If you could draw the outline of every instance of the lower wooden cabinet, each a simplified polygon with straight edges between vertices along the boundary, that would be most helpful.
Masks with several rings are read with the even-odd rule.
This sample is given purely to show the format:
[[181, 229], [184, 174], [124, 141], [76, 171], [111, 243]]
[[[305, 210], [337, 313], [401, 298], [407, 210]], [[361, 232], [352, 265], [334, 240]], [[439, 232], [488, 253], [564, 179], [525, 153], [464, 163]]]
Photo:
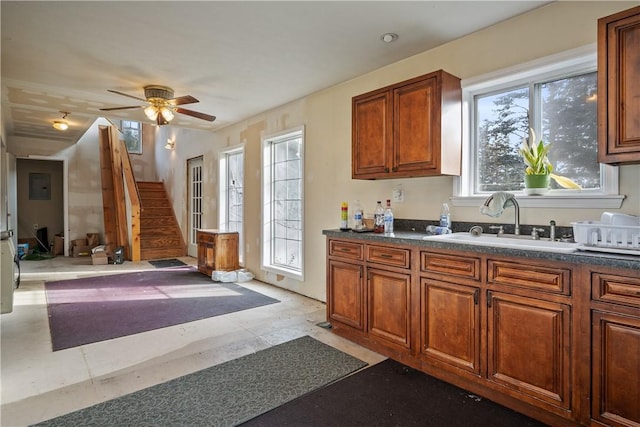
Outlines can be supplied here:
[[444, 365], [472, 373], [476, 375], [480, 375], [480, 309], [478, 300], [480, 291], [478, 287], [467, 286], [444, 282], [426, 278], [421, 278], [420, 287], [421, 295], [420, 356], [425, 359], [440, 366]]
[[364, 321], [365, 317], [364, 284], [363, 265], [330, 260], [328, 264], [328, 291], [327, 296], [328, 318], [329, 322], [337, 321], [363, 332], [365, 324]]
[[368, 278], [368, 333], [372, 336], [406, 348], [410, 348], [410, 290], [411, 278], [410, 274], [405, 274], [369, 267], [367, 272]]
[[570, 338], [571, 330], [571, 309], [569, 305], [500, 292], [488, 291], [487, 300], [487, 379], [491, 382], [517, 393], [525, 400], [537, 406], [545, 406], [549, 405], [565, 409], [570, 409], [570, 374], [572, 370]]
[[594, 310], [592, 316], [592, 418], [609, 425], [616, 426], [640, 426], [640, 366], [638, 362], [640, 355], [640, 317], [629, 316]]

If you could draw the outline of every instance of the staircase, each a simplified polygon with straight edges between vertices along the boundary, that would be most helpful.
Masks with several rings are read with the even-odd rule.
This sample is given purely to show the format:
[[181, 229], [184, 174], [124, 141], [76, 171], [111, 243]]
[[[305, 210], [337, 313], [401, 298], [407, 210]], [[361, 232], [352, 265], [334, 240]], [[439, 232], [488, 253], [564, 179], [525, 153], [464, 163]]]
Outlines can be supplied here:
[[140, 196], [141, 211], [140, 224], [140, 256], [142, 260], [148, 260], [186, 256], [186, 247], [176, 218], [162, 182], [138, 182], [137, 184]]

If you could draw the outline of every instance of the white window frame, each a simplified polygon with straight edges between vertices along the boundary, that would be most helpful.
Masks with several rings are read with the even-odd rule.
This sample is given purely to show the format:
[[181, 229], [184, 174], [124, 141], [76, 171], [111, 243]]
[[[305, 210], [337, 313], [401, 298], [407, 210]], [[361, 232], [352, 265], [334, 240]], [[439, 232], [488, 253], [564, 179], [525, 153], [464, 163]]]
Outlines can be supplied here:
[[[304, 164], [305, 126], [300, 126], [266, 136], [262, 136], [262, 148], [261, 152], [262, 172], [262, 180], [261, 184], [262, 190], [261, 208], [262, 212], [261, 231], [262, 240], [261, 251], [261, 268], [266, 271], [277, 274], [300, 281], [304, 281], [304, 267], [305, 263], [304, 250], [305, 237], [304, 232], [305, 227], [304, 214]], [[297, 135], [302, 139], [300, 150], [301, 164], [300, 177], [301, 181], [300, 196], [302, 203], [300, 215], [301, 215], [301, 225], [300, 270], [286, 268], [280, 265], [275, 265], [271, 263], [272, 248], [272, 182], [271, 175], [272, 171], [270, 154], [270, 146], [272, 142], [290, 138]]]
[[[137, 121], [127, 120], [120, 120], [120, 129], [123, 135], [126, 130], [135, 130], [137, 134], [136, 140], [137, 142], [137, 147], [131, 149], [127, 148], [127, 152], [130, 154], [142, 154], [143, 147], [142, 140], [142, 123]], [[135, 128], [131, 127], [128, 123], [137, 123], [139, 127]]]
[[[452, 204], [456, 206], [479, 206], [487, 197], [487, 193], [475, 193], [474, 179], [475, 175], [473, 156], [477, 153], [474, 138], [474, 126], [475, 116], [474, 96], [492, 91], [502, 90], [528, 82], [532, 79], [544, 79], [595, 71], [597, 67], [597, 48], [595, 44], [586, 46], [543, 58], [474, 78], [466, 79], [462, 82], [463, 110], [463, 134], [462, 175], [454, 178]], [[530, 196], [522, 192], [514, 192], [521, 207], [559, 208], [620, 208], [625, 195], [619, 195], [619, 174], [617, 166], [601, 164], [601, 188], [597, 190], [551, 190], [543, 196]]]
[[[245, 156], [244, 144], [239, 144], [239, 145], [228, 147], [218, 153], [219, 173], [219, 216], [219, 228], [222, 230], [229, 231], [228, 204], [228, 190], [229, 186], [227, 169], [228, 161], [228, 156], [235, 154], [242, 153], [243, 159], [243, 172]], [[244, 198], [243, 200], [243, 216], [241, 228], [239, 235], [239, 259], [240, 265], [244, 265]]]

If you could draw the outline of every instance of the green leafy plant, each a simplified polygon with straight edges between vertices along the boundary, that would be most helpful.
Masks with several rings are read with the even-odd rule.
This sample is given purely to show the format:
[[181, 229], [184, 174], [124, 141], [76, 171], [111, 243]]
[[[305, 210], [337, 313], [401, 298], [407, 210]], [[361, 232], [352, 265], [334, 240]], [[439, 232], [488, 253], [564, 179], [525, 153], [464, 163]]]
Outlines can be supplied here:
[[570, 179], [553, 173], [553, 166], [548, 158], [548, 154], [551, 148], [551, 144], [545, 144], [541, 138], [538, 142], [534, 131], [530, 128], [530, 137], [524, 140], [519, 151], [526, 165], [525, 174], [530, 175], [548, 175], [562, 187], [573, 189], [582, 189], [579, 185]]

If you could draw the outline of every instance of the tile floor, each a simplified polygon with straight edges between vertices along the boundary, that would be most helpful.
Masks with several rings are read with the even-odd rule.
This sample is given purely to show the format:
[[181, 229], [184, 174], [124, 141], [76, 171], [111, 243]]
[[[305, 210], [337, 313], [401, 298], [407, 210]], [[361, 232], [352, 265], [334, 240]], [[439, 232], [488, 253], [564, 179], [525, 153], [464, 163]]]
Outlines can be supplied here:
[[[51, 260], [21, 262], [22, 275], [20, 288], [14, 293], [14, 311], [0, 316], [0, 425], [8, 427], [29, 425], [132, 392], [305, 335], [309, 335], [371, 364], [381, 361], [384, 357], [343, 339], [316, 325], [325, 319], [325, 304], [258, 281], [244, 282], [243, 286], [278, 299], [280, 303], [74, 348], [52, 352], [43, 284], [47, 280], [59, 280], [98, 275], [155, 269], [147, 262], [126, 262], [121, 265], [92, 266], [87, 258], [59, 257]], [[182, 261], [195, 266], [196, 259], [185, 257]]]

